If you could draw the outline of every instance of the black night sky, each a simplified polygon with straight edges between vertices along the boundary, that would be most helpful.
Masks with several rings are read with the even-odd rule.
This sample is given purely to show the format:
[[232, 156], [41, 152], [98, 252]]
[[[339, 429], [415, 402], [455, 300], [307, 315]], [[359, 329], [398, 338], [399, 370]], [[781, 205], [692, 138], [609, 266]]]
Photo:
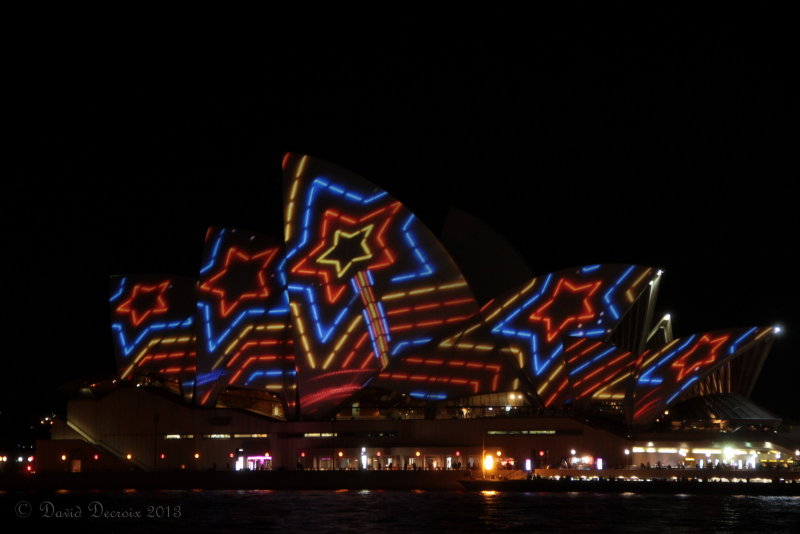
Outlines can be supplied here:
[[779, 324], [785, 328], [763, 370], [753, 399], [784, 417], [800, 418], [795, 393], [798, 319], [794, 281], [798, 198], [788, 187], [797, 172], [789, 153], [797, 148], [795, 93], [788, 84], [796, 49], [780, 13], [697, 13], [666, 10], [643, 13], [579, 5], [572, 10], [531, 16], [502, 11], [461, 16], [399, 13], [390, 22], [375, 14], [373, 24], [357, 23], [345, 13], [282, 13], [269, 19], [252, 39], [228, 42], [204, 32], [158, 44], [143, 34], [55, 37], [28, 33], [5, 66], [8, 149], [0, 206], [3, 293], [0, 404], [4, 427], [65, 406], [57, 387], [72, 380], [108, 376], [114, 371], [107, 306], [108, 276], [126, 272], [197, 273], [205, 229], [212, 224], [239, 226], [280, 236], [281, 204], [280, 157], [285, 150], [307, 153], [346, 167], [387, 189], [438, 232], [451, 204], [474, 214], [509, 239], [537, 274], [586, 263], [625, 262], [652, 265], [666, 270], [658, 311], [672, 313], [676, 336], [719, 328]]

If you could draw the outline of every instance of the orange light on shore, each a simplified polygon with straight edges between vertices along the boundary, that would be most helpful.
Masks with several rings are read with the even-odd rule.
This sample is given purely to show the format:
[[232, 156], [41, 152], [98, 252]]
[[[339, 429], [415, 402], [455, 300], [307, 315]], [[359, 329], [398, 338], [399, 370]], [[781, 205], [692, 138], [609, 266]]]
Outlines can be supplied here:
[[125, 455], [127, 460], [131, 460], [132, 459], [132, 455], [133, 454], [129, 453]]
[[200, 455], [200, 454], [196, 452], [194, 455], [195, 460], [196, 459], [199, 459]]
[[416, 451], [415, 454], [416, 457], [419, 457], [421, 453], [419, 452], [421, 451]]
[[67, 457], [65, 454], [62, 454], [61, 456], [61, 460], [64, 461], [66, 461]]
[[340, 451], [339, 450], [338, 455], [340, 458], [343, 457], [343, 453], [344, 452]]
[[485, 470], [489, 471], [493, 469], [494, 465], [494, 459], [492, 455], [488, 453], [485, 457], [484, 462], [484, 466]]

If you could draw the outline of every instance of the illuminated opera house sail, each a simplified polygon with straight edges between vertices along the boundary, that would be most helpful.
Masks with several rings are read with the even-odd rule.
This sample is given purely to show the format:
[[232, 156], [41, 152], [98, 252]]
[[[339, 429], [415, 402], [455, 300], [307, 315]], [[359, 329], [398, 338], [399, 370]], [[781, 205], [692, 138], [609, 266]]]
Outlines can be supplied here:
[[390, 414], [393, 406], [415, 406], [430, 414], [463, 414], [459, 407], [476, 406], [493, 394], [515, 393], [532, 414], [568, 408], [575, 413], [603, 414], [632, 428], [646, 428], [678, 401], [709, 394], [749, 394], [775, 335], [772, 327], [745, 327], [672, 338], [670, 319], [655, 319], [654, 304], [662, 272], [655, 267], [614, 264], [591, 264], [538, 275], [486, 302], [478, 302], [467, 279], [435, 235], [400, 202], [375, 185], [340, 167], [304, 155], [288, 154], [283, 158], [284, 206], [282, 240], [236, 228], [209, 227], [196, 280], [178, 276], [130, 275], [114, 277], [111, 283], [111, 325], [120, 379], [150, 378], [168, 385], [195, 407], [245, 406], [248, 391], [274, 406], [271, 415], [280, 420], [328, 420], [342, 410], [373, 404], [377, 414]]

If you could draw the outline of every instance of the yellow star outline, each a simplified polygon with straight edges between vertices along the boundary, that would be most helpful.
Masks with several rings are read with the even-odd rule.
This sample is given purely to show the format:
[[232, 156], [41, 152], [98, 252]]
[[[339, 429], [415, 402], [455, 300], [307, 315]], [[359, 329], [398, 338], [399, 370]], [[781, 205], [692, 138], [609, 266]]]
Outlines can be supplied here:
[[[373, 255], [367, 244], [367, 240], [374, 226], [375, 225], [371, 224], [359, 230], [351, 233], [340, 230], [335, 230], [333, 245], [322, 254], [316, 261], [321, 264], [330, 264], [335, 265], [337, 277], [341, 279], [353, 264], [357, 262], [371, 259]], [[342, 261], [335, 258], [328, 259], [327, 256], [333, 254], [335, 250], [339, 245], [340, 236], [346, 239], [352, 239], [360, 234], [363, 234], [360, 244], [364, 254], [360, 256], [353, 257], [342, 267]]]

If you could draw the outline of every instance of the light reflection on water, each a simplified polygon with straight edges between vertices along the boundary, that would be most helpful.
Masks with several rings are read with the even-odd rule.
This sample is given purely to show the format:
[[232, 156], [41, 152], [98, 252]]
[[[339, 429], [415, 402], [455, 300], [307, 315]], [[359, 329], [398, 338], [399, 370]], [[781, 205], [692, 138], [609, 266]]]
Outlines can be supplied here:
[[[536, 493], [404, 491], [261, 491], [241, 490], [219, 491], [165, 491], [122, 492], [12, 493], [0, 494], [0, 521], [15, 520], [18, 527], [36, 520], [40, 503], [50, 501], [56, 510], [83, 510], [83, 518], [50, 518], [46, 520], [54, 527], [81, 526], [85, 531], [146, 532], [173, 532], [177, 529], [201, 532], [236, 533], [255, 531], [309, 531], [313, 534], [329, 532], [352, 532], [362, 534], [370, 532], [561, 532], [567, 530], [578, 532], [657, 532], [669, 529], [670, 534], [685, 532], [745, 533], [762, 530], [770, 533], [791, 532], [800, 521], [800, 497], [718, 496], [567, 493]], [[86, 517], [89, 502], [100, 501], [105, 510], [140, 511], [144, 517], [100, 520]], [[14, 517], [15, 504], [23, 500], [30, 502], [35, 512], [27, 520]], [[161, 518], [146, 517], [148, 509], [161, 512]]]

